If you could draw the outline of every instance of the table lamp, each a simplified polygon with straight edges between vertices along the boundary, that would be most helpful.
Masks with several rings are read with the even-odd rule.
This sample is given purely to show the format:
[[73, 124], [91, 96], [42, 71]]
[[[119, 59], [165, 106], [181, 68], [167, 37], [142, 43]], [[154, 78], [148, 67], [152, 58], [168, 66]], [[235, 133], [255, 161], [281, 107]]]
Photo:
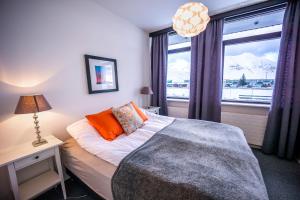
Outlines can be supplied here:
[[[146, 95], [153, 95], [153, 91], [152, 91], [151, 87], [147, 86], [144, 87], [143, 86], [140, 92], [141, 94]], [[150, 106], [146, 106], [146, 108], [150, 108]]]
[[152, 87], [146, 86], [144, 87], [142, 87], [141, 92], [141, 94], [148, 95], [152, 95], [153, 93], [152, 89], [150, 88]]
[[35, 132], [37, 136], [37, 140], [33, 141], [32, 144], [35, 147], [39, 146], [48, 142], [40, 136], [40, 132], [39, 127], [40, 129], [37, 112], [41, 112], [44, 111], [49, 110], [52, 108], [51, 107], [43, 95], [32, 95], [30, 96], [20, 96], [19, 101], [15, 110], [15, 114], [21, 114], [34, 113], [33, 117], [35, 126]]

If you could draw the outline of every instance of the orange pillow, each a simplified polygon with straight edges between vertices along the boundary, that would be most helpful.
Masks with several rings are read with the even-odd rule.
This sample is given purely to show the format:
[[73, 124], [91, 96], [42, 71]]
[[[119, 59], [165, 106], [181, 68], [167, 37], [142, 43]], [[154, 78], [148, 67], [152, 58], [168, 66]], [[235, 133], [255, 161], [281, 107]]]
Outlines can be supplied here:
[[111, 141], [113, 140], [120, 135], [124, 133], [124, 131], [123, 129], [117, 120], [114, 116], [112, 112], [112, 111], [111, 107], [110, 109], [104, 111], [96, 114], [88, 115], [86, 117], [91, 125], [93, 126], [104, 139]]
[[139, 108], [132, 100], [131, 102], [130, 102], [136, 111], [143, 120], [144, 121], [148, 120], [148, 118]]

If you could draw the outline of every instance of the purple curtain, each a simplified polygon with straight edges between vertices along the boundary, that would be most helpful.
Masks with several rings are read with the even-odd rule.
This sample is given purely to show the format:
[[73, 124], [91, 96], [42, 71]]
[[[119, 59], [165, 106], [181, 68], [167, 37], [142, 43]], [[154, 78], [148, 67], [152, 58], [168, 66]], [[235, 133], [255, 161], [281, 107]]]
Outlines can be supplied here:
[[167, 107], [166, 90], [167, 68], [168, 43], [168, 33], [166, 33], [153, 37], [152, 36], [151, 55], [151, 81], [153, 93], [151, 100], [151, 105], [154, 106], [160, 107], [160, 114], [164, 115], [168, 115]]
[[263, 145], [263, 151], [266, 153], [271, 153], [276, 154], [280, 157], [288, 159], [293, 159], [299, 152], [300, 126], [300, 0], [293, 0], [288, 2], [284, 17], [282, 35], [275, 82], [273, 94], [273, 99], [270, 111], [265, 135]]
[[191, 51], [191, 64], [190, 87], [189, 110], [188, 118], [207, 120], [211, 121], [220, 122], [221, 116], [221, 103], [222, 81], [222, 47], [223, 25], [223, 19], [219, 20], [212, 20], [207, 26], [206, 30], [198, 35], [192, 38]]

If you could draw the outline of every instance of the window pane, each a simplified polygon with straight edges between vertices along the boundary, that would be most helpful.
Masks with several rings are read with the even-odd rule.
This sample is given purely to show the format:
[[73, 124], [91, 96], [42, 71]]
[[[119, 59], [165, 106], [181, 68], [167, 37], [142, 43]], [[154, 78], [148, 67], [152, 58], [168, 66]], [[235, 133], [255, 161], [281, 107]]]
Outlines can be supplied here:
[[168, 44], [169, 42], [168, 50], [178, 49], [179, 48], [190, 47], [191, 45], [191, 40], [190, 38], [182, 37], [176, 34], [170, 34], [168, 38]]
[[191, 46], [191, 42], [183, 42], [185, 43], [181, 43], [170, 45], [168, 46], [168, 50], [172, 50], [181, 48], [190, 47]]
[[180, 98], [189, 98], [189, 91], [190, 69], [190, 62], [191, 56], [190, 51], [186, 51], [188, 52], [184, 52], [168, 54], [168, 60], [167, 81], [167, 97]]
[[279, 49], [280, 39], [273, 39], [246, 43], [242, 43], [234, 45], [229, 45], [225, 46], [224, 55], [223, 89], [223, 100], [257, 102], [270, 103], [272, 96], [272, 92], [273, 90]]
[[168, 39], [168, 44], [171, 45], [177, 44], [180, 43], [190, 42], [191, 40], [191, 39], [187, 37], [183, 37], [175, 33], [171, 34], [173, 33], [169, 34]]
[[279, 32], [282, 30], [282, 25], [275, 25], [273, 26], [267, 27], [256, 29], [249, 30], [240, 32], [233, 33], [225, 35], [223, 35], [223, 41], [233, 39], [245, 37], [254, 36], [264, 34], [270, 33]]
[[282, 10], [277, 10], [269, 13], [265, 13], [253, 16], [250, 16], [246, 18], [233, 21], [225, 22], [224, 27], [223, 34], [225, 35], [233, 33], [241, 32], [250, 30], [263, 28], [265, 27], [269, 27], [282, 24], [284, 13], [284, 9], [280, 9]]

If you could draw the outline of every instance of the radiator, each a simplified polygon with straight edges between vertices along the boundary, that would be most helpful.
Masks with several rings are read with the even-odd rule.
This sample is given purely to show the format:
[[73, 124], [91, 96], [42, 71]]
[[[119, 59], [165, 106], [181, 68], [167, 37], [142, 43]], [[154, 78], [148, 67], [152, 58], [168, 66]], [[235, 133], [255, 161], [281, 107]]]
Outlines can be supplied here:
[[221, 117], [221, 122], [224, 123], [233, 125], [238, 127], [242, 129], [243, 130], [248, 143], [253, 145], [260, 146], [261, 146], [263, 141], [267, 120], [267, 115], [253, 115], [228, 112], [222, 112]]
[[183, 118], [187, 118], [188, 116], [188, 108], [186, 107], [182, 107], [168, 106], [168, 116], [172, 117]]
[[[268, 112], [268, 107], [255, 107], [231, 105], [222, 105], [221, 122], [224, 123], [233, 125], [238, 127], [243, 130], [248, 143], [259, 147], [262, 146], [267, 120]], [[173, 102], [168, 102], [168, 115], [174, 117], [187, 118], [188, 114], [188, 102], [177, 102], [171, 101]]]

